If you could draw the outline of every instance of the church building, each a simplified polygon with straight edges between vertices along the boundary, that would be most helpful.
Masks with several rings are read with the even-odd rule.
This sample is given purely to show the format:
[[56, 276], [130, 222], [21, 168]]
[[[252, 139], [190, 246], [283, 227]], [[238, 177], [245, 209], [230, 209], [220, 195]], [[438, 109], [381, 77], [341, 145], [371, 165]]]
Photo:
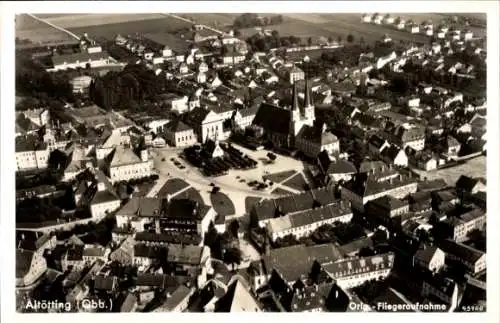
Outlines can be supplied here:
[[331, 154], [335, 153], [339, 151], [339, 143], [337, 137], [326, 131], [325, 125], [320, 125], [316, 123], [315, 112], [315, 108], [312, 102], [310, 84], [307, 80], [305, 87], [304, 100], [304, 105], [300, 107], [298, 95], [298, 88], [295, 82], [293, 86], [292, 97], [293, 95], [292, 106], [290, 109], [266, 103], [262, 103], [253, 121], [253, 124], [263, 128], [265, 137], [274, 144], [274, 146], [292, 149], [298, 149], [308, 156], [312, 157], [316, 157], [321, 151], [326, 150]]

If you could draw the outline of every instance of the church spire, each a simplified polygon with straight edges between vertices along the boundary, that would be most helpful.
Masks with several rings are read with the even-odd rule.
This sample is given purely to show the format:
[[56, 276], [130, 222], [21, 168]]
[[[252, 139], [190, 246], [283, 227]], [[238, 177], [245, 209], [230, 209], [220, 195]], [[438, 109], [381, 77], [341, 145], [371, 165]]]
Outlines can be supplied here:
[[304, 107], [312, 107], [311, 99], [311, 95], [310, 84], [309, 80], [306, 80], [305, 83], [305, 92], [304, 103]]
[[292, 110], [299, 110], [298, 92], [296, 81], [295, 83], [294, 81], [292, 95], [293, 97]]

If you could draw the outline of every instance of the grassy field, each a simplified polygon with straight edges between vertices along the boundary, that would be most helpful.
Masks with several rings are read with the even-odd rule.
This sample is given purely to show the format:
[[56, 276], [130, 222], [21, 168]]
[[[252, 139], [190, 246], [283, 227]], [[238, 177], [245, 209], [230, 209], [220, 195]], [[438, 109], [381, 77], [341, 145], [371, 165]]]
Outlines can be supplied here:
[[264, 179], [269, 180], [276, 183], [280, 183], [290, 177], [297, 172], [294, 170], [287, 170], [289, 171], [285, 171], [268, 175], [263, 176]]
[[178, 178], [174, 178], [167, 181], [159, 191], [158, 190], [157, 196], [162, 197], [164, 197], [168, 195], [172, 195], [188, 187], [190, 185], [183, 180]]
[[238, 13], [175, 13], [177, 15], [191, 19], [200, 24], [206, 24], [212, 26], [216, 25], [218, 26], [222, 26], [233, 25], [234, 19], [240, 15], [242, 15]]
[[305, 185], [307, 185], [307, 183], [302, 174], [298, 173], [297, 174], [282, 184], [296, 190], [300, 191], [304, 191]]
[[54, 28], [27, 15], [23, 14], [24, 15], [17, 15], [15, 19], [15, 36], [21, 39], [28, 39], [35, 43], [54, 43], [71, 40], [74, 40], [74, 38], [65, 33]]
[[172, 198], [173, 199], [189, 199], [197, 202], [201, 204], [205, 204], [205, 203], [199, 192], [195, 189], [191, 187], [187, 190], [179, 194]]
[[229, 197], [225, 194], [220, 192], [218, 192], [214, 194], [210, 194], [210, 197], [212, 205], [217, 214], [224, 215], [224, 216], [233, 215], [235, 212], [235, 208], [233, 203]]
[[245, 208], [247, 213], [250, 213], [251, 209], [252, 211], [253, 206], [257, 204], [261, 199], [262, 198], [258, 197], [249, 196], [245, 198]]
[[91, 26], [79, 27], [68, 27], [67, 29], [76, 34], [79, 35], [86, 33], [91, 37], [96, 38], [102, 37], [110, 40], [118, 34], [125, 35], [139, 33], [143, 34], [146, 33], [157, 33], [170, 32], [187, 27], [191, 27], [191, 24], [175, 18], [165, 16], [162, 18], [157, 18], [145, 20], [139, 20], [124, 22], [103, 24]]

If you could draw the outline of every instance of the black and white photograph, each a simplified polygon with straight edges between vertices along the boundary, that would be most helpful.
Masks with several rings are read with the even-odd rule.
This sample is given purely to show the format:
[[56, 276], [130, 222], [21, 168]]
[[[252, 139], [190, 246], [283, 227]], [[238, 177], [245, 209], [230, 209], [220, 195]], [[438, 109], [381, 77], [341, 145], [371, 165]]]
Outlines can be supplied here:
[[[88, 2], [89, 13], [72, 11], [69, 4], [59, 13], [57, 1], [38, 13], [25, 6], [10, 16], [14, 37], [9, 42], [13, 53], [12, 74], [4, 75], [14, 91], [8, 105], [2, 102], [2, 136], [12, 149], [2, 149], [2, 161], [11, 160], [7, 172], [13, 184], [1, 188], [13, 192], [2, 200], [2, 219], [11, 240], [2, 253], [15, 253], [10, 297], [21, 320], [25, 313], [55, 315], [65, 313], [257, 313], [335, 312], [486, 313], [498, 300], [497, 291], [487, 296], [487, 277], [497, 281], [498, 266], [486, 260], [498, 254], [497, 220], [487, 236], [487, 204], [497, 219], [498, 197], [487, 203], [488, 186], [498, 194], [498, 120], [491, 120], [490, 111], [498, 118], [498, 93], [490, 94], [488, 81], [492, 72], [498, 85], [498, 63], [490, 65], [492, 50], [487, 34], [492, 16], [488, 4], [454, 12], [452, 3], [443, 13], [421, 4], [420, 11], [390, 12], [390, 6], [356, 6], [367, 12], [336, 10], [334, 4], [315, 3], [319, 12], [308, 12], [306, 3], [288, 10], [284, 2], [267, 10], [264, 2], [233, 9], [219, 1], [217, 12], [197, 1], [183, 12], [165, 2], [163, 12], [122, 11], [117, 1], [111, 11], [101, 12], [96, 2]], [[494, 35], [498, 47], [498, 19]], [[498, 3], [491, 6], [498, 16]]]

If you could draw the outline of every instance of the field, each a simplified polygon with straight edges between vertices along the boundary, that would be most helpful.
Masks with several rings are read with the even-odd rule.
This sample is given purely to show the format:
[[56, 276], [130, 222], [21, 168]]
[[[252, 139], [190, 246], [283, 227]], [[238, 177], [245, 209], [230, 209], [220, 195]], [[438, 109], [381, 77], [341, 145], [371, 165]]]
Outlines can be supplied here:
[[289, 178], [295, 174], [297, 172], [293, 170], [287, 170], [289, 171], [285, 171], [277, 173], [266, 175], [262, 177], [266, 180], [269, 180], [276, 183], [280, 183], [285, 180]]
[[219, 192], [215, 193], [210, 194], [210, 197], [212, 205], [217, 214], [224, 215], [224, 216], [233, 215], [235, 212], [235, 208], [233, 203], [229, 197], [226, 194]]
[[183, 180], [178, 178], [174, 178], [167, 181], [159, 191], [156, 196], [163, 197], [164, 197], [168, 195], [172, 195], [188, 187], [190, 185]]
[[[384, 34], [388, 34], [394, 41], [412, 41], [416, 42], [427, 43], [429, 39], [427, 36], [416, 34], [410, 34], [409, 32], [397, 30], [389, 26], [361, 23], [361, 13], [351, 14], [335, 14], [284, 14], [284, 22], [279, 25], [267, 26], [266, 29], [277, 30], [281, 36], [314, 37], [322, 36], [327, 37], [331, 36], [336, 39], [340, 36], [345, 40], [348, 34], [354, 35], [354, 42], [358, 42], [361, 37], [367, 42], [373, 42], [381, 39]], [[436, 14], [432, 13], [420, 14], [416, 13], [402, 14], [393, 14], [407, 20], [411, 19], [418, 23], [428, 20], [438, 23], [446, 17], [446, 14]], [[240, 29], [243, 37], [249, 37], [257, 32], [255, 28]], [[484, 29], [472, 27], [473, 32], [482, 37], [485, 33]]]
[[20, 39], [28, 39], [34, 43], [55, 43], [67, 41], [74, 40], [74, 38], [65, 33], [39, 21], [27, 15], [24, 14], [16, 16], [15, 23], [16, 37]]
[[[181, 20], [171, 17], [163, 16], [157, 14], [153, 15], [148, 15], [154, 19], [147, 19], [143, 16], [140, 20], [136, 17], [137, 19], [133, 21], [128, 21], [114, 22], [104, 24], [94, 25], [67, 27], [68, 30], [78, 35], [82, 35], [86, 33], [93, 38], [102, 38], [111, 39], [118, 34], [126, 35], [138, 33], [142, 34], [149, 33], [159, 33], [170, 32], [187, 27], [191, 27], [191, 24]], [[84, 23], [90, 23], [90, 19], [88, 21]], [[123, 18], [124, 14], [120, 16]], [[80, 24], [84, 24], [81, 21]]]
[[250, 212], [255, 204], [259, 203], [262, 198], [258, 197], [249, 196], [245, 198], [245, 208], [247, 213], [251, 213]]
[[287, 186], [293, 189], [300, 191], [304, 191], [305, 188], [308, 184], [301, 173], [297, 173], [297, 174], [283, 183], [282, 184], [282, 185]]
[[210, 26], [221, 26], [233, 25], [234, 19], [242, 14], [237, 13], [182, 13], [176, 13], [176, 15], [190, 19], [194, 20], [197, 24], [206, 24]]
[[192, 187], [173, 197], [171, 198], [174, 199], [190, 199], [199, 203], [199, 204], [203, 204], [205, 203], [199, 192], [194, 188]]

